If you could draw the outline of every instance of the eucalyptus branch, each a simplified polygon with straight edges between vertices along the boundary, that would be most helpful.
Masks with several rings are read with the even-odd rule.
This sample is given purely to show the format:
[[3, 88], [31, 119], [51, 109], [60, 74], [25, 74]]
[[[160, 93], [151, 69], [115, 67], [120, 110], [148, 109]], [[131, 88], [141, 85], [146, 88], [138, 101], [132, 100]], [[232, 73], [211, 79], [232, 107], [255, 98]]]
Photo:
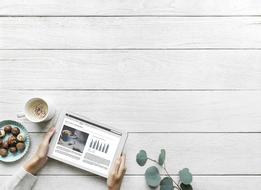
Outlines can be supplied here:
[[[146, 169], [145, 176], [146, 182], [148, 186], [152, 188], [157, 188], [159, 185], [161, 189], [171, 189], [175, 188], [178, 190], [188, 189], [192, 189], [191, 182], [192, 184], [192, 177], [193, 177], [188, 168], [184, 168], [180, 170], [178, 176], [179, 176], [179, 180], [180, 181], [176, 182], [173, 177], [171, 177], [167, 169], [165, 159], [166, 161], [166, 153], [165, 149], [161, 149], [160, 152], [158, 159], [153, 159], [149, 157], [148, 156], [145, 150], [140, 150], [136, 156], [136, 161], [140, 166], [144, 166], [148, 160], [157, 164], [160, 167], [152, 166], [151, 166]], [[165, 177], [162, 179], [160, 174], [159, 167], [163, 168], [165, 173]]]
[[148, 161], [149, 160], [156, 163], [157, 164], [163, 168], [166, 174], [175, 184], [177, 189], [182, 190], [181, 188], [178, 184], [177, 182], [176, 184], [176, 182], [170, 175], [167, 170], [165, 166], [161, 166], [157, 160], [153, 159], [148, 157]]

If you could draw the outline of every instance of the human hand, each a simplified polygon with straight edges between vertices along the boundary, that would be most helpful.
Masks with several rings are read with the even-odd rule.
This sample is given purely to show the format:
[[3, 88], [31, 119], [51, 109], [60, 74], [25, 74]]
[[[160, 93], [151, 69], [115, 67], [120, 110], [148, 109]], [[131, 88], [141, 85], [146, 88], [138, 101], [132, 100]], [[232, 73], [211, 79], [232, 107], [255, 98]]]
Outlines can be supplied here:
[[112, 171], [107, 181], [108, 189], [109, 190], [120, 190], [121, 185], [123, 180], [124, 175], [126, 171], [126, 164], [125, 166], [126, 161], [126, 157], [127, 156], [123, 155], [121, 157], [117, 159], [113, 170]]
[[47, 155], [49, 147], [49, 144], [52, 137], [55, 132], [55, 128], [51, 127], [49, 130], [45, 135], [41, 143], [38, 148], [37, 152], [31, 157], [29, 161], [25, 163], [24, 168], [26, 171], [34, 175], [45, 165], [48, 159]]

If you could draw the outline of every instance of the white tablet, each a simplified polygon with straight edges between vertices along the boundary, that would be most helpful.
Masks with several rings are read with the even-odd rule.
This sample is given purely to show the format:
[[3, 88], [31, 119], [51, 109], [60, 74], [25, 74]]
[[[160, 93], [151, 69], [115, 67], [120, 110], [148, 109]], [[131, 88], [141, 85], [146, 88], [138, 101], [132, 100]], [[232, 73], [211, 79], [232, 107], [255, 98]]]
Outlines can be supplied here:
[[74, 166], [93, 173], [103, 177], [108, 178], [110, 171], [113, 166], [115, 161], [121, 154], [123, 150], [127, 137], [127, 133], [122, 131], [97, 122], [70, 112], [63, 112], [59, 116], [55, 126], [56, 128], [56, 132], [50, 143], [50, 148], [48, 154], [49, 157]]

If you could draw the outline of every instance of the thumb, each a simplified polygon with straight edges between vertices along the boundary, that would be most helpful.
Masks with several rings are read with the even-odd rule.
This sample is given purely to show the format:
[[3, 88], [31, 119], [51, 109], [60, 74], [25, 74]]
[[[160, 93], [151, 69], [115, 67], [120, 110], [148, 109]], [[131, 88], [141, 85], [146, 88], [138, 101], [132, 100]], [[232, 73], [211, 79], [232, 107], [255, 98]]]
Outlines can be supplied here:
[[50, 141], [55, 132], [55, 128], [53, 127], [51, 127], [45, 135], [43, 141], [45, 142], [43, 143], [49, 144]]

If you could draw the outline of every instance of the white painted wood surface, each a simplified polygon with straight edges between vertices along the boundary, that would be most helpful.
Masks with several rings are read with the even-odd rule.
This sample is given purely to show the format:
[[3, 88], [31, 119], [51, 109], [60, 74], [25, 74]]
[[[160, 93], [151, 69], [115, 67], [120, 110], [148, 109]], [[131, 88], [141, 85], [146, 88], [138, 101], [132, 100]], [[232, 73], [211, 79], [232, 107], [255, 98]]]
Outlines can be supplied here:
[[[34, 189], [46, 189], [46, 182], [48, 182], [48, 190], [57, 190], [58, 187], [62, 187], [63, 190], [70, 190], [72, 189], [77, 190], [102, 189], [106, 189], [105, 181], [99, 178], [92, 176], [57, 176], [53, 177], [47, 176], [40, 176], [36, 185]], [[216, 176], [204, 177], [200, 176], [196, 176], [194, 179], [194, 189], [207, 190], [211, 189], [214, 190], [226, 189], [228, 187], [238, 190], [245, 190], [247, 184], [247, 188], [252, 189], [257, 189], [261, 187], [260, 185], [261, 179], [260, 177], [245, 177], [239, 176], [235, 177], [227, 176], [222, 176], [218, 177]], [[147, 190], [151, 190], [146, 186], [144, 177], [126, 176], [123, 182], [122, 190], [123, 189]], [[0, 176], [0, 181], [9, 179], [7, 177]]]
[[[31, 90], [25, 91], [15, 91], [9, 90], [0, 92], [0, 107], [2, 111], [0, 119], [9, 118], [15, 118], [16, 113], [23, 110], [23, 103], [31, 97], [42, 96], [52, 98], [55, 102], [57, 107], [73, 111], [87, 116], [101, 122], [132, 132], [260, 132], [261, 112], [260, 108], [261, 106], [261, 91], [102, 91], [94, 91], [90, 90], [84, 91], [73, 90], [45, 91], [35, 91]], [[45, 128], [35, 126], [29, 122], [25, 122], [28, 128], [32, 132], [42, 132]]]
[[[179, 169], [189, 167], [194, 175], [194, 190], [210, 190], [229, 189], [233, 190], [260, 189], [261, 169], [260, 163], [261, 153], [259, 146], [261, 139], [260, 127], [261, 119], [261, 77], [261, 34], [261, 3], [257, 0], [222, 0], [216, 1], [210, 0], [121, 0], [105, 1], [77, 0], [73, 1], [47, 0], [1, 0], [0, 6], [0, 119], [16, 119], [16, 113], [22, 110], [23, 104], [26, 99], [33, 96], [50, 96], [56, 103], [57, 108], [65, 108], [130, 132], [126, 147], [128, 169], [122, 190], [147, 189], [143, 175], [144, 169], [137, 166], [135, 156], [139, 149], [145, 149], [153, 156], [157, 156], [160, 148], [167, 148], [167, 165], [171, 173], [175, 178]], [[47, 165], [39, 174], [39, 180], [34, 189], [45, 190], [47, 183], [50, 190], [60, 188], [65, 190], [106, 189], [105, 181], [91, 174], [50, 159]], [[35, 150], [46, 130], [43, 126], [48, 124], [35, 125], [25, 120], [20, 120], [28, 129], [32, 138], [31, 155]], [[0, 163], [0, 180], [7, 179], [27, 158], [10, 165]]]
[[79, 16], [86, 15], [94, 15], [92, 16], [101, 15], [184, 15], [182, 16], [192, 15], [260, 15], [261, 7], [259, 0], [219, 0], [215, 1], [211, 0], [144, 0], [113, 0], [109, 1], [97, 0], [91, 0], [86, 2], [85, 0], [73, 0], [75, 1], [67, 0], [28, 0], [24, 1], [18, 0], [1, 0], [0, 9], [0, 15], [56, 15], [60, 16], [69, 15]]
[[0, 22], [1, 34], [0, 49], [155, 49], [190, 48], [261, 48], [261, 18], [259, 17], [1, 17]]
[[26, 51], [12, 50], [2, 50], [0, 52], [1, 60], [0, 58], [1, 71], [8, 74], [4, 75], [0, 75], [0, 79], [4, 89], [108, 89], [210, 89], [260, 89], [261, 77], [261, 50], [220, 50], [216, 51], [210, 50], [128, 50], [120, 50], [116, 51], [110, 50], [66, 50], [54, 50], [50, 51], [40, 50], [30, 50]]

